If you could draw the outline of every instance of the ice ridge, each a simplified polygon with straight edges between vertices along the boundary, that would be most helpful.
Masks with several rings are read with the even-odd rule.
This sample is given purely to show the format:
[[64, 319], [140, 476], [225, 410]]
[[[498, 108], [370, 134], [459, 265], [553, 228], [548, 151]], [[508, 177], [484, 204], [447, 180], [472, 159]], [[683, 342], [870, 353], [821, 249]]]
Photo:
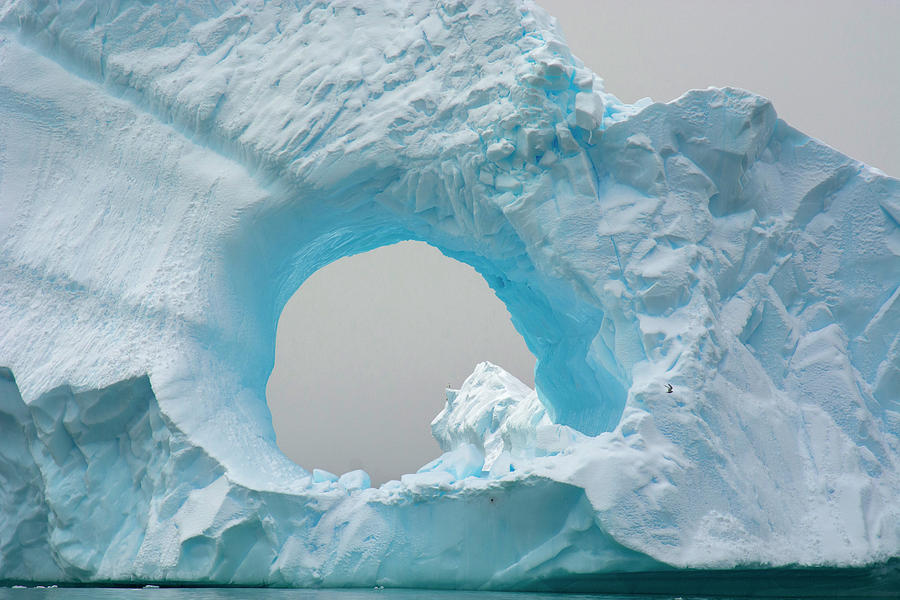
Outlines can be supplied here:
[[[900, 182], [851, 159], [783, 123], [765, 98], [737, 89], [694, 90], [669, 103], [623, 104], [569, 51], [552, 18], [528, 0], [354, 2], [118, 3], [0, 2], [0, 366], [0, 424], [0, 579], [535, 589], [550, 579], [673, 567], [864, 565], [900, 555]], [[400, 480], [372, 489], [365, 473], [334, 474], [295, 466], [278, 451], [264, 395], [280, 309], [308, 275], [338, 258], [406, 239], [423, 240], [477, 269], [508, 308], [516, 327], [538, 360], [533, 392], [494, 365], [480, 364], [431, 426], [445, 454]]]

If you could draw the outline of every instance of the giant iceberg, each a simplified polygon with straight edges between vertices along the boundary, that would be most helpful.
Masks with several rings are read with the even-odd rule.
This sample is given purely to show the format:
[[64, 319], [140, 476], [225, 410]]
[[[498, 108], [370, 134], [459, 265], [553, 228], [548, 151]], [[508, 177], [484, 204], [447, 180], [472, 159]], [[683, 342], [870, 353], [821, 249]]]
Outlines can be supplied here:
[[[669, 103], [623, 104], [569, 51], [552, 18], [528, 0], [150, 2], [5, 0], [0, 9], [0, 580], [537, 589], [608, 573], [747, 567], [872, 565], [900, 555], [900, 183], [790, 128], [765, 98], [737, 89], [694, 90]], [[422, 240], [477, 269], [504, 303], [537, 361], [535, 391], [491, 364], [480, 364], [431, 426], [445, 453], [413, 474], [373, 489], [364, 473], [307, 472], [278, 452], [265, 397], [280, 309], [308, 276], [335, 259], [402, 240]]]

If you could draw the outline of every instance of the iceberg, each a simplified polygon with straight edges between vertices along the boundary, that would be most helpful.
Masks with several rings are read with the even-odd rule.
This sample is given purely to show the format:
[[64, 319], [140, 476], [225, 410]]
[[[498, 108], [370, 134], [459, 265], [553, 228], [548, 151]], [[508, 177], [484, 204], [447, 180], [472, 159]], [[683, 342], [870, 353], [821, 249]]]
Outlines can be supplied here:
[[[528, 0], [329, 2], [58, 3], [6, 0], [0, 6], [0, 580], [8, 581], [191, 583], [294, 586], [380, 586], [503, 589], [566, 589], [567, 583], [612, 574], [762, 567], [858, 567], [890, 561], [900, 550], [900, 182], [790, 128], [765, 98], [737, 89], [692, 90], [670, 103], [622, 103], [570, 52], [552, 17]], [[480, 364], [431, 425], [443, 455], [403, 478], [373, 489], [365, 472], [335, 474], [294, 465], [277, 448], [265, 397], [280, 310], [308, 276], [336, 259], [403, 240], [421, 240], [478, 270], [509, 310], [515, 326], [537, 358], [535, 391], [490, 363]]]

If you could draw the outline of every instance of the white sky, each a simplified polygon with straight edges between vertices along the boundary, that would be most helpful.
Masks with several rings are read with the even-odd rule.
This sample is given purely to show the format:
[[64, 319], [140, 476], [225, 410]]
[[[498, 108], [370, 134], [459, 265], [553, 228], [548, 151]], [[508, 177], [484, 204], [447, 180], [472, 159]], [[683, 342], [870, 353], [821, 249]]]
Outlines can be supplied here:
[[[420, 243], [406, 243], [338, 261], [314, 274], [287, 304], [279, 325], [275, 368], [267, 389], [279, 446], [300, 465], [339, 472], [362, 467], [379, 483], [416, 469], [439, 453], [428, 426], [443, 404], [443, 388], [449, 384], [456, 388], [480, 360], [491, 360], [532, 385], [533, 359], [510, 324], [504, 307], [473, 270]], [[693, 0], [669, 1], [601, 0], [544, 0], [539, 3], [556, 16], [575, 54], [604, 79], [606, 90], [629, 102], [647, 96], [665, 102], [692, 88], [733, 85], [771, 98], [780, 116], [803, 131], [894, 176], [900, 176], [900, 3], [884, 0], [827, 1], [821, 0]]]

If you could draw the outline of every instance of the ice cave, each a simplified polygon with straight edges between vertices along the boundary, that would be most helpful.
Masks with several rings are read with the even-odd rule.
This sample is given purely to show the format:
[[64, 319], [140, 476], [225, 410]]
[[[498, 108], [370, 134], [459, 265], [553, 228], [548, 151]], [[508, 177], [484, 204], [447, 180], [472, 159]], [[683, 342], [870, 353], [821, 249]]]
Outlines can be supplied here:
[[[551, 17], [529, 0], [266, 2], [45, 2], [10, 0], [0, 3], [0, 458], [0, 581], [210, 583], [253, 585], [555, 589], [605, 574], [764, 566], [861, 567], [900, 555], [900, 182], [792, 129], [765, 98], [737, 89], [692, 90], [670, 103], [622, 103], [569, 50]], [[506, 307], [537, 362], [534, 391], [489, 362], [479, 365], [431, 424], [444, 455], [392, 484], [371, 488], [367, 474], [308, 472], [278, 452], [265, 397], [279, 313], [287, 300], [314, 271], [342, 257], [404, 240], [423, 241], [478, 270]]]

